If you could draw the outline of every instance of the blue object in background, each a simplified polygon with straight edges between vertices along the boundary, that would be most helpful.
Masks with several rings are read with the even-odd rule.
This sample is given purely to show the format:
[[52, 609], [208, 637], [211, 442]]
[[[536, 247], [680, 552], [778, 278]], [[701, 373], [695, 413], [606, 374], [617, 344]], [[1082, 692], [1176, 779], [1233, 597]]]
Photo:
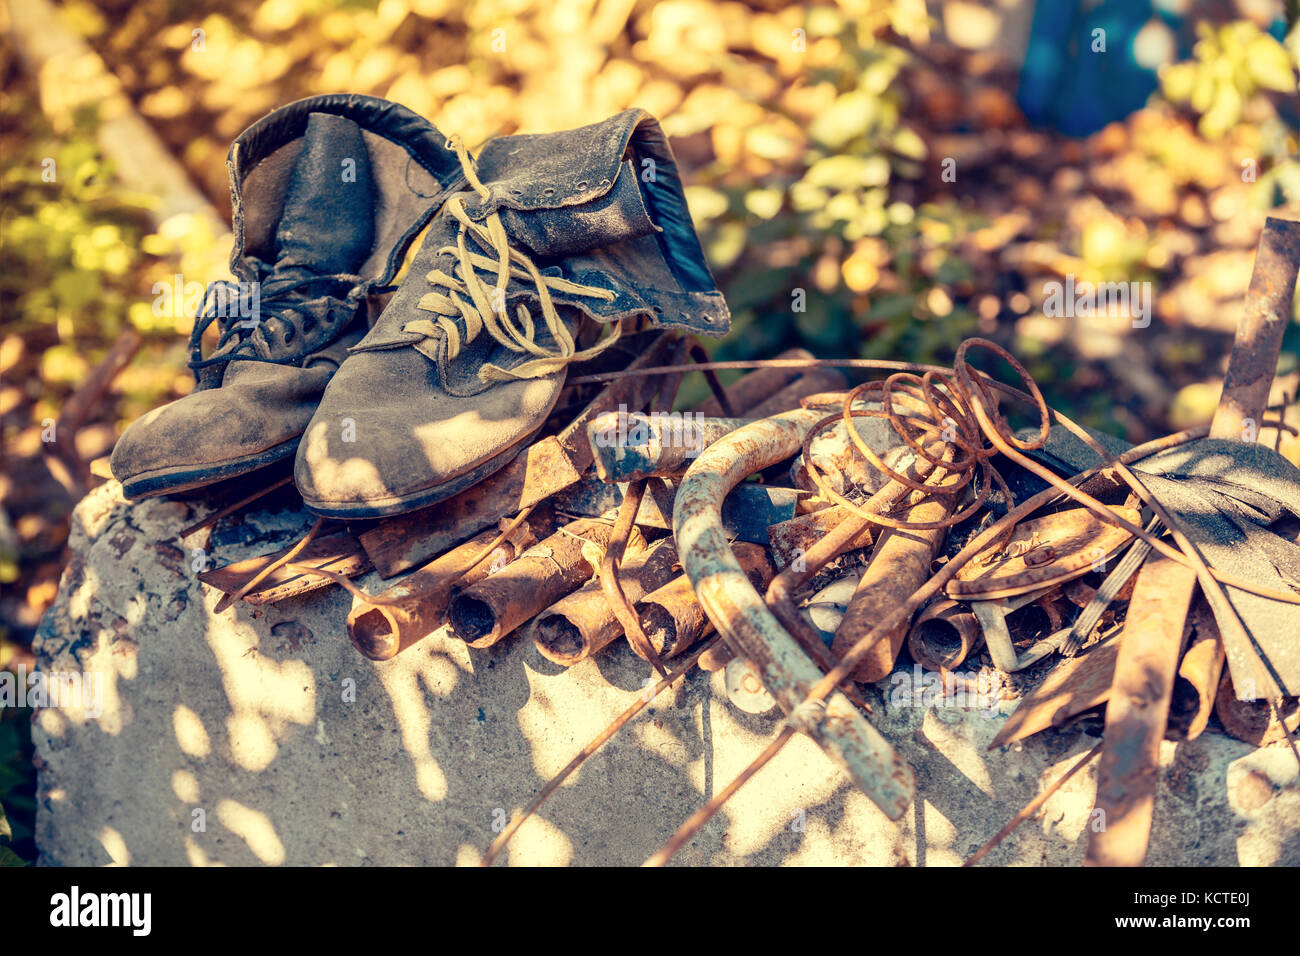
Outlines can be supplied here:
[[[1086, 10], [1080, 0], [1041, 0], [1036, 5], [1017, 97], [1021, 109], [1033, 125], [1050, 126], [1070, 135], [1086, 136], [1142, 107], [1157, 87], [1155, 68], [1139, 64], [1133, 48], [1139, 31], [1155, 18], [1169, 28], [1171, 38], [1181, 33], [1182, 16], [1154, 9], [1150, 0], [1109, 0]], [[1096, 30], [1104, 31], [1105, 52], [1093, 52]], [[1180, 59], [1190, 51], [1176, 50]]]

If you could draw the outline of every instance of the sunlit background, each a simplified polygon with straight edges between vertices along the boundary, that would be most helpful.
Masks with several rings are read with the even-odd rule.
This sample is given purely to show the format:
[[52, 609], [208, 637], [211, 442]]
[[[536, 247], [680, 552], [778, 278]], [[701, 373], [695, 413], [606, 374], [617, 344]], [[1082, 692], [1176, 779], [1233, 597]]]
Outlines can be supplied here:
[[[1266, 210], [1300, 198], [1300, 34], [1285, 0], [1080, 2], [1070, 0], [841, 0], [819, 4], [685, 0], [380, 0], [235, 0], [204, 4], [165, 0], [16, 0], [0, 6], [2, 244], [0, 248], [0, 410], [4, 447], [0, 494], [0, 667], [30, 663], [29, 639], [56, 590], [70, 511], [129, 420], [189, 390], [185, 345], [193, 315], [154, 309], [154, 283], [220, 279], [230, 247], [225, 155], [231, 140], [266, 111], [307, 94], [348, 90], [396, 99], [472, 145], [502, 134], [569, 129], [637, 105], [661, 117], [685, 172], [688, 198], [711, 264], [736, 314], [732, 334], [712, 348], [720, 358], [763, 357], [797, 344], [820, 354], [948, 362], [959, 339], [978, 332], [1011, 346], [1059, 409], [1135, 441], [1209, 420]], [[1150, 281], [1154, 316], [1148, 329], [1119, 314], [1063, 318], [1043, 314], [1044, 284], [1071, 274], [1079, 281]], [[0, 713], [0, 804], [9, 809], [14, 849], [30, 857], [31, 792], [24, 719], [10, 708]], [[41, 434], [114, 346], [127, 350], [139, 348], [108, 389], [90, 396], [69, 461], [44, 456]], [[1296, 328], [1289, 333], [1280, 379], [1295, 397]], [[1282, 451], [1300, 462], [1300, 443], [1284, 438]]]

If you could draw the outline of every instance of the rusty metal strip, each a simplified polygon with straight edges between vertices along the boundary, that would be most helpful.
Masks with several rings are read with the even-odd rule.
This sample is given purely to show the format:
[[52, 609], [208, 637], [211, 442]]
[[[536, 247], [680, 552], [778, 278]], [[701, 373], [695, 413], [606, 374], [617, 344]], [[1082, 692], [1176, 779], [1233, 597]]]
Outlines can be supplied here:
[[1165, 600], [1169, 592], [1180, 593], [1194, 586], [1196, 572], [1160, 555], [1148, 560], [1140, 572], [1120, 640], [1099, 765], [1096, 808], [1102, 812], [1100, 828], [1090, 831], [1085, 864], [1107, 866], [1141, 866], [1148, 847], [1158, 776], [1160, 744], [1164, 738], [1176, 672], [1184, 641], [1186, 610]]
[[[1260, 238], [1241, 319], [1236, 332], [1218, 406], [1210, 427], [1210, 438], [1242, 439], [1247, 432], [1248, 420], [1258, 427], [1265, 413], [1285, 331], [1291, 320], [1300, 256], [1300, 222], [1268, 216]], [[1221, 624], [1220, 644], [1237, 679], [1237, 691], [1255, 697], [1277, 687], [1268, 674], [1236, 614], [1229, 608]], [[1164, 598], [1168, 607], [1179, 609], [1184, 620], [1190, 608], [1195, 583], [1193, 579], [1176, 591], [1171, 588]], [[1172, 629], [1184, 626], [1171, 614], [1168, 625]]]
[[[429, 508], [384, 521], [358, 537], [375, 568], [386, 578], [423, 563], [506, 516], [516, 513], [577, 482], [593, 461], [585, 427], [599, 414], [623, 407], [640, 410], [647, 404], [661, 386], [656, 376], [634, 376], [613, 381], [560, 433], [534, 443], [501, 470], [467, 490]], [[633, 370], [654, 365], [675, 353], [681, 339], [672, 332], [659, 335], [628, 368]]]
[[721, 505], [728, 492], [751, 474], [798, 453], [807, 434], [824, 416], [800, 409], [745, 426], [706, 449], [689, 469], [678, 492], [674, 513], [674, 531], [685, 569], [710, 620], [738, 654], [754, 663], [765, 685], [781, 706], [847, 772], [852, 780], [891, 819], [899, 819], [910, 805], [916, 788], [912, 771], [883, 736], [871, 726], [843, 693], [832, 691], [823, 707], [804, 705], [822, 673], [786, 631], [752, 585], [731, 550], [721, 523]]
[[1062, 725], [1068, 719], [1107, 701], [1110, 697], [1119, 642], [1112, 638], [1073, 658], [1064, 660], [1053, 669], [1042, 683], [1027, 694], [1003, 724], [989, 746], [991, 750], [1022, 739], [1049, 728]]
[[[355, 537], [350, 532], [340, 531], [311, 541], [297, 556], [297, 563], [333, 572], [346, 577], [355, 577], [371, 570], [371, 564]], [[281, 565], [242, 598], [245, 602], [257, 605], [274, 603], [282, 599], [332, 585], [329, 579], [295, 572]], [[197, 574], [200, 581], [229, 595], [237, 593], [266, 568], [283, 558], [293, 548], [285, 548], [273, 553], [257, 556]]]

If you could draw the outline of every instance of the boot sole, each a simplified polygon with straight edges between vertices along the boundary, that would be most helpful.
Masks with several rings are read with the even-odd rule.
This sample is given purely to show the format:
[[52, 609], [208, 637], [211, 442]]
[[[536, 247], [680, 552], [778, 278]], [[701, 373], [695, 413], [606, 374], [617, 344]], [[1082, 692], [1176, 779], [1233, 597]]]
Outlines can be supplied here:
[[297, 436], [269, 449], [241, 458], [206, 466], [178, 466], [154, 470], [122, 481], [123, 495], [131, 501], [171, 494], [176, 494], [208, 486], [225, 480], [244, 476], [294, 456], [301, 436]]
[[534, 432], [522, 438], [515, 444], [471, 470], [439, 485], [401, 496], [391, 496], [363, 503], [335, 503], [315, 502], [304, 497], [304, 504], [310, 512], [323, 517], [358, 520], [383, 518], [419, 510], [441, 502], [471, 487], [502, 469], [527, 447], [538, 432]]

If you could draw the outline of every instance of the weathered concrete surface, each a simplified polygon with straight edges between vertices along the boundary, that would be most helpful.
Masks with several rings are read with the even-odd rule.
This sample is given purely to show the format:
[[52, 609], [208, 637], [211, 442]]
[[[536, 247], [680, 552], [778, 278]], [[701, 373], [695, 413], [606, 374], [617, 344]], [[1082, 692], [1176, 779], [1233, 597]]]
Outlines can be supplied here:
[[[36, 643], [40, 666], [48, 672], [82, 670], [101, 676], [102, 712], [93, 719], [74, 706], [38, 711], [34, 728], [40, 772], [38, 840], [45, 864], [444, 864], [476, 862], [502, 822], [636, 695], [651, 671], [621, 644], [568, 671], [552, 666], [516, 637], [494, 652], [475, 652], [437, 634], [390, 663], [374, 664], [354, 653], [342, 627], [352, 599], [335, 587], [260, 611], [241, 606], [213, 615], [216, 596], [197, 584], [190, 551], [202, 538], [177, 541], [177, 531], [209, 506], [156, 500], [127, 506], [114, 482], [93, 492], [75, 511], [69, 568]], [[969, 709], [889, 705], [884, 684], [873, 719], [915, 767], [920, 796], [908, 817], [890, 824], [808, 740], [799, 736], [739, 794], [677, 859], [692, 864], [956, 864], [974, 850], [1096, 742], [1080, 731], [1048, 734], [1003, 752], [984, 752], [1001, 721]], [[708, 676], [696, 671], [683, 688], [623, 731], [554, 796], [511, 843], [510, 864], [639, 864], [713, 792], [743, 768], [775, 733], [776, 719], [738, 712]], [[1217, 733], [1185, 746], [1166, 745], [1150, 862], [1181, 865], [1300, 864], [1300, 790], [1291, 757], [1280, 747], [1258, 752]], [[990, 864], [1079, 864], [1096, 783], [1089, 770], [1076, 777], [992, 856]], [[305, 515], [260, 511], [236, 528], [219, 528], [208, 548], [217, 563], [226, 563], [280, 546], [303, 532]]]

